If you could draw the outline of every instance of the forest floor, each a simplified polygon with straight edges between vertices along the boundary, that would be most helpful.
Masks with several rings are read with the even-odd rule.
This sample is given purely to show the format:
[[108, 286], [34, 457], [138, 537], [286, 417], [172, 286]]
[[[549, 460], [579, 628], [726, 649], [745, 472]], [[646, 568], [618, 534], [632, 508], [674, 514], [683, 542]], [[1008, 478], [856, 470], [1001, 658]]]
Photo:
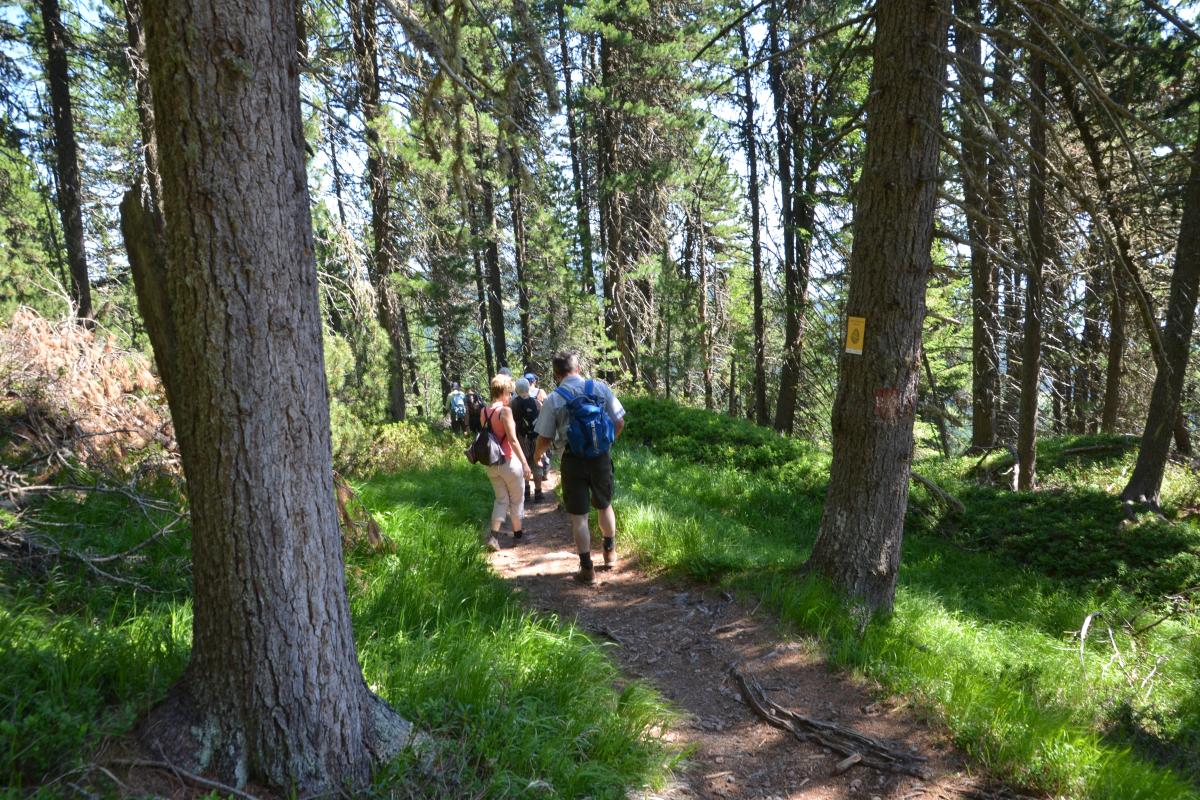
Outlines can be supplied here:
[[[688, 754], [668, 788], [641, 796], [651, 799], [732, 798], [819, 800], [850, 798], [903, 800], [1018, 797], [971, 773], [963, 756], [954, 748], [946, 732], [920, 719], [900, 698], [882, 696], [865, 683], [829, 668], [815, 641], [787, 634], [769, 614], [725, 592], [655, 577], [621, 555], [621, 538], [618, 530], [618, 559], [612, 571], [596, 571], [596, 583], [586, 587], [571, 578], [578, 567], [568, 520], [547, 491], [547, 503], [526, 506], [525, 540], [516, 546], [508, 533], [501, 536], [501, 549], [489, 558], [496, 572], [519, 587], [528, 606], [572, 620], [599, 640], [612, 642], [610, 654], [625, 675], [651, 685], [675, 706], [680, 715], [665, 737]], [[805, 742], [757, 717], [742, 699], [732, 669], [757, 677], [774, 703], [805, 716], [825, 720], [928, 758], [926, 780], [858, 765], [837, 774], [843, 755], [812, 741]]]

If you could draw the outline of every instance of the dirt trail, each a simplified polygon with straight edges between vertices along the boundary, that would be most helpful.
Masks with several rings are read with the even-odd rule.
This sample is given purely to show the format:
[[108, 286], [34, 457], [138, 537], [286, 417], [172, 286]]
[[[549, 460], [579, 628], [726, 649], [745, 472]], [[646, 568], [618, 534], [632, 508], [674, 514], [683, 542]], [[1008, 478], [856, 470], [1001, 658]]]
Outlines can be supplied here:
[[[619, 527], [615, 569], [596, 573], [596, 584], [586, 587], [571, 579], [578, 565], [566, 516], [550, 502], [526, 508], [525, 541], [515, 547], [507, 532], [500, 537], [502, 549], [490, 556], [494, 570], [523, 589], [528, 605], [575, 620], [584, 629], [612, 643], [611, 654], [625, 674], [651, 684], [682, 713], [668, 738], [693, 750], [670, 786], [660, 792], [639, 795], [645, 799], [679, 800], [703, 798], [907, 800], [965, 798], [980, 800], [1016, 797], [967, 774], [963, 757], [953, 748], [944, 732], [921, 721], [894, 698], [881, 698], [849, 678], [830, 671], [812, 642], [785, 635], [770, 617], [722, 592], [655, 579], [622, 556]], [[743, 701], [729, 671], [731, 664], [759, 679], [771, 700], [787, 709], [893, 742], [928, 759], [926, 780], [860, 766], [834, 774], [842, 755], [764, 723]]]

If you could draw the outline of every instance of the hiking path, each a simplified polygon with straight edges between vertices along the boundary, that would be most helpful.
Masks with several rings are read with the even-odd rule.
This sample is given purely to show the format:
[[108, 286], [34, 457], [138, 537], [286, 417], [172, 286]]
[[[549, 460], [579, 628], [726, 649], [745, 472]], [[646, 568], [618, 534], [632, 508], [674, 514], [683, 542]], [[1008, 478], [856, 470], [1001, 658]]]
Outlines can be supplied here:
[[[695, 798], [744, 798], [748, 800], [824, 800], [843, 797], [858, 800], [998, 800], [1019, 797], [972, 774], [943, 729], [926, 721], [903, 702], [828, 666], [815, 641], [789, 634], [764, 610], [717, 589], [686, 584], [654, 575], [623, 554], [618, 500], [617, 565], [610, 571], [598, 571], [591, 586], [572, 580], [578, 565], [567, 516], [557, 508], [552, 491], [557, 475], [551, 474], [544, 504], [526, 504], [525, 540], [515, 546], [507, 531], [500, 536], [501, 550], [489, 555], [494, 571], [520, 588], [527, 606], [571, 620], [596, 639], [610, 643], [609, 652], [625, 676], [648, 683], [672, 703], [680, 715], [664, 737], [689, 753], [665, 789], [631, 794], [645, 800], [691, 800]], [[770, 700], [785, 709], [887, 742], [925, 758], [924, 779], [859, 764], [837, 771], [845, 755], [764, 722], [744, 701], [732, 668], [758, 679]], [[601, 563], [598, 532], [593, 530], [595, 563]]]

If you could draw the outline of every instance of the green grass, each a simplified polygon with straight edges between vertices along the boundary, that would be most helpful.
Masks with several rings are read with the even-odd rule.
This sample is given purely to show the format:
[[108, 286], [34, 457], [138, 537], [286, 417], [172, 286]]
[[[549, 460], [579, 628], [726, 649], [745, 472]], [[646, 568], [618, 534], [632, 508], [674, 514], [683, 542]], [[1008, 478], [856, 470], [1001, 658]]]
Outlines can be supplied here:
[[[622, 680], [604, 649], [568, 623], [524, 610], [509, 588], [489, 571], [479, 543], [480, 522], [490, 504], [490, 489], [478, 472], [439, 455], [456, 452], [448, 438], [421, 434], [431, 466], [370, 481], [362, 490], [396, 549], [386, 554], [350, 553], [347, 566], [356, 634], [367, 683], [441, 744], [438, 777], [426, 779], [401, 762], [378, 777], [378, 793], [445, 794], [488, 797], [623, 797], [630, 788], [661, 783], [677, 756], [659, 739], [671, 712], [645, 685]], [[85, 761], [101, 737], [126, 732], [136, 717], [154, 703], [185, 666], [191, 641], [185, 532], [147, 548], [145, 561], [112, 566], [121, 576], [147, 584], [155, 593], [97, 579], [65, 559], [41, 573], [0, 565], [0, 786], [42, 788], [47, 797], [61, 789], [47, 782]], [[63, 545], [114, 553], [141, 540], [149, 529], [119, 498], [95, 496], [49, 504], [37, 516]]]
[[[812, 447], [745, 423], [656, 401], [632, 400], [627, 438], [617, 457], [620, 528], [628, 545], [665, 570], [760, 595], [789, 622], [820, 637], [831, 660], [871, 677], [889, 690], [905, 694], [948, 725], [959, 745], [1001, 776], [1030, 787], [1075, 798], [1195, 798], [1200, 720], [1200, 622], [1193, 614], [1163, 623], [1134, 641], [1117, 623], [1136, 616], [1144, 623], [1155, 617], [1144, 610], [1158, 592], [1175, 592], [1189, 584], [1200, 537], [1190, 525], [1147, 520], [1121, 527], [1121, 508], [1106, 491], [1129, 459], [1126, 451], [1085, 463], [1060, 451], [1089, 442], [1049, 441], [1041, 448], [1046, 494], [1026, 495], [980, 486], [967, 474], [977, 459], [927, 461], [917, 467], [961, 496], [969, 510], [954, 526], [918, 490], [914, 494], [894, 614], [860, 630], [833, 595], [818, 583], [796, 577], [818, 532], [828, 457]], [[1076, 635], [1089, 613], [1104, 612], [1089, 636], [1081, 665]], [[1172, 490], [1187, 497], [1191, 482], [1173, 472]], [[1111, 623], [1124, 667], [1115, 659], [1105, 626]]]

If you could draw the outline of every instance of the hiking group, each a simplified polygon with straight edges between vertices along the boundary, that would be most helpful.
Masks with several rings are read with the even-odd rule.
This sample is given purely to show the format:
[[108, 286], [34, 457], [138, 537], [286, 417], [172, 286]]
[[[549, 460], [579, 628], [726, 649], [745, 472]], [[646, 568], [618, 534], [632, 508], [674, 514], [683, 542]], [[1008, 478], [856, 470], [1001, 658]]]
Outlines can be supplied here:
[[580, 565], [574, 579], [591, 584], [596, 566], [592, 562], [588, 510], [595, 507], [602, 535], [603, 570], [611, 567], [615, 559], [616, 518], [612, 506], [614, 479], [610, 448], [624, 427], [625, 410], [606, 383], [581, 376], [579, 357], [573, 352], [560, 352], [551, 360], [556, 387], [550, 394], [539, 388], [536, 374], [528, 373], [515, 381], [507, 367], [490, 380], [490, 403], [485, 403], [476, 391], [463, 392], [458, 383], [453, 384], [446, 402], [454, 432], [470, 431], [475, 435], [466, 455], [472, 462], [485, 466], [495, 494], [487, 547], [499, 550], [499, 534], [506, 516], [511, 520], [513, 544], [519, 544], [524, 536], [522, 517], [533, 484], [532, 502], [544, 502], [543, 485], [553, 452], [559, 459], [561, 505], [568, 515]]

